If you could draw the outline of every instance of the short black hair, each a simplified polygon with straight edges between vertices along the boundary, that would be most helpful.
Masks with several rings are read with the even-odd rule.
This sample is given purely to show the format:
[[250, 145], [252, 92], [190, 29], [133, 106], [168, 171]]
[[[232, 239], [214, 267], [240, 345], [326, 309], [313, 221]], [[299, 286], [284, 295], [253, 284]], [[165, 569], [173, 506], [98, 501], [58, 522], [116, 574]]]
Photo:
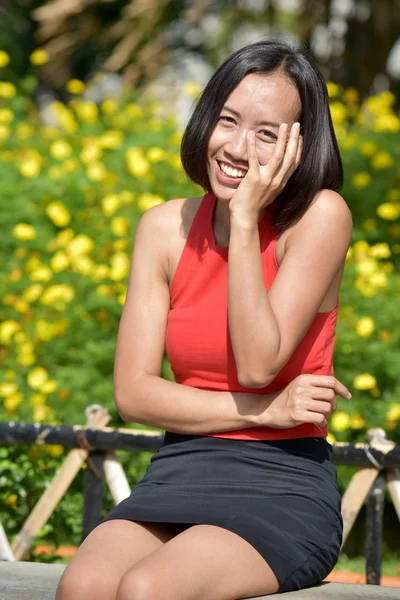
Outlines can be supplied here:
[[207, 192], [212, 192], [207, 172], [207, 148], [209, 140], [225, 102], [229, 96], [245, 76], [252, 73], [261, 74], [278, 72], [286, 75], [296, 87], [300, 97], [302, 110], [299, 119], [303, 136], [303, 147], [301, 164], [291, 177], [279, 197], [272, 205], [273, 225], [278, 228], [284, 230], [299, 219], [304, 213], [317, 193], [324, 188], [339, 190], [343, 184], [343, 167], [330, 113], [326, 84], [321, 74], [305, 51], [294, 47], [286, 40], [263, 40], [243, 47], [227, 58], [211, 78], [201, 95], [183, 135], [181, 147], [181, 160], [184, 168], [190, 179], [204, 188]]

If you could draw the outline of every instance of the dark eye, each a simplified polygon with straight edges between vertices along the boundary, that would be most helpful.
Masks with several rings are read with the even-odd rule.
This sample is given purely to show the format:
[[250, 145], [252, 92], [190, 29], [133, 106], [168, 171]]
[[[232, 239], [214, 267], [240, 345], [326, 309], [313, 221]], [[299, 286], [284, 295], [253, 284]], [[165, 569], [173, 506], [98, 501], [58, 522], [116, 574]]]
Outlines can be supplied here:
[[232, 124], [236, 122], [235, 121], [232, 117], [224, 115], [219, 117], [219, 120], [228, 124]]
[[276, 140], [277, 138], [275, 134], [274, 135], [271, 131], [265, 130], [263, 130], [259, 132], [262, 137], [267, 138], [271, 140]]

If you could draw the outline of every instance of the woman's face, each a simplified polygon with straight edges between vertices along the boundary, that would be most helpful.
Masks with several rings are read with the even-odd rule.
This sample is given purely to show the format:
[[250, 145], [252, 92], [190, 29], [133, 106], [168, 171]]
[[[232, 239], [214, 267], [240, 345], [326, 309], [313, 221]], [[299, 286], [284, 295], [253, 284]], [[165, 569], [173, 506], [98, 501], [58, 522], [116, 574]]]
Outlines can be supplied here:
[[248, 169], [246, 140], [248, 131], [254, 131], [259, 164], [266, 165], [274, 151], [280, 123], [289, 124], [288, 136], [291, 127], [299, 118], [301, 111], [300, 97], [294, 84], [284, 74], [249, 74], [244, 78], [230, 95], [221, 111], [219, 118], [209, 140], [207, 156], [207, 169], [212, 191], [221, 200], [229, 201]]

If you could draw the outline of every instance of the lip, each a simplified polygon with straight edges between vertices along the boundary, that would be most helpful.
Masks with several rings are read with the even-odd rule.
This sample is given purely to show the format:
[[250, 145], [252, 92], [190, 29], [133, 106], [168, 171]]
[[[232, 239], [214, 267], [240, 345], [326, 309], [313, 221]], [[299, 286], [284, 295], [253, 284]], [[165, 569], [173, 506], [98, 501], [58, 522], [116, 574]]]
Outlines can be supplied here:
[[223, 184], [233, 185], [236, 187], [242, 182], [244, 178], [230, 177], [223, 173], [220, 167], [219, 162], [223, 162], [225, 164], [229, 166], [233, 169], [243, 170], [244, 171], [245, 169], [236, 166], [226, 161], [219, 161], [215, 158], [216, 169], [216, 173], [218, 181]]

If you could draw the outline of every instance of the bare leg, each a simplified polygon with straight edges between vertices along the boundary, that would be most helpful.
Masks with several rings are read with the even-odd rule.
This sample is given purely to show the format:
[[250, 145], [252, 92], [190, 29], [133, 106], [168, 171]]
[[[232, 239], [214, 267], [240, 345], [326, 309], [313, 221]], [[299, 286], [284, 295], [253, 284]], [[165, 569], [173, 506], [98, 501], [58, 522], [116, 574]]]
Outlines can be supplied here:
[[139, 561], [161, 547], [166, 542], [182, 531], [186, 527], [172, 524], [144, 523], [116, 519], [101, 524], [92, 531], [84, 541], [65, 570], [57, 589], [56, 600], [115, 600], [117, 588], [124, 573]]
[[254, 547], [241, 537], [225, 529], [209, 525], [195, 525], [175, 537], [135, 565], [125, 573], [118, 588], [116, 600], [206, 600], [229, 600], [276, 593], [279, 588], [279, 583], [272, 569]]

